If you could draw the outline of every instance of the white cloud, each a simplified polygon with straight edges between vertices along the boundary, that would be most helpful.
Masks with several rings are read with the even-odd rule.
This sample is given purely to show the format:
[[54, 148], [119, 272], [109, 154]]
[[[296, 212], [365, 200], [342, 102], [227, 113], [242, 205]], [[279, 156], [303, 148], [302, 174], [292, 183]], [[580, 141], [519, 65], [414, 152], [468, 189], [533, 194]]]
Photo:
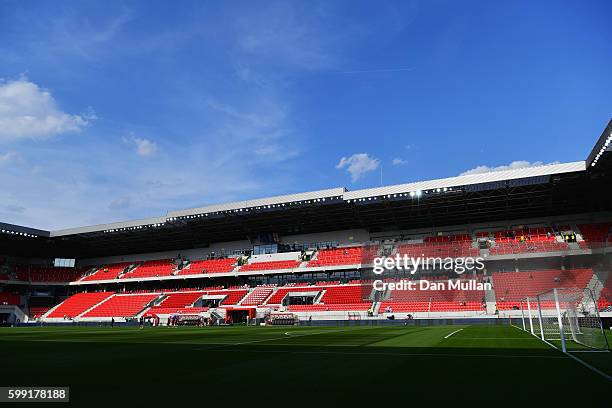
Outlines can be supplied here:
[[495, 167], [490, 167], [485, 165], [481, 165], [460, 174], [461, 176], [466, 175], [478, 174], [492, 172], [508, 170], [524, 168], [534, 167], [546, 165], [551, 164], [558, 164], [558, 161], [551, 163], [546, 164], [540, 161], [535, 162], [523, 161], [514, 161], [507, 165], [503, 165]]
[[[251, 167], [236, 166], [236, 161], [218, 166], [213, 160], [202, 160], [202, 157], [211, 157], [222, 153], [216, 146], [212, 151], [210, 143], [192, 144], [188, 146], [170, 146], [171, 152], [153, 160], [134, 160], [134, 150], [107, 138], [96, 145], [83, 146], [77, 155], [73, 150], [53, 146], [24, 153], [28, 163], [38, 163], [36, 172], [29, 166], [0, 166], [0, 221], [50, 230], [165, 215], [167, 211], [260, 196], [271, 195], [270, 191], [280, 192], [290, 183], [281, 176], [267, 180], [253, 180], [248, 177], [253, 174]], [[190, 166], [177, 166], [176, 157], [181, 157], [185, 163], [198, 163], [198, 171], [194, 171]]]
[[206, 101], [208, 107], [227, 116], [232, 119], [261, 131], [267, 131], [280, 127], [286, 120], [288, 115], [285, 109], [277, 102], [269, 98], [261, 97], [257, 99], [257, 105], [250, 111], [244, 112], [233, 106], [210, 98]]
[[140, 156], [144, 157], [148, 157], [153, 155], [157, 152], [158, 148], [157, 144], [149, 139], [143, 138], [133, 138], [133, 142], [135, 143], [136, 147], [136, 153]]
[[342, 157], [336, 167], [338, 169], [346, 168], [346, 171], [351, 174], [352, 182], [355, 182], [361, 178], [365, 173], [376, 170], [380, 164], [380, 160], [371, 157], [366, 153], [358, 153], [348, 157]]
[[146, 138], [138, 137], [134, 136], [132, 132], [129, 136], [122, 138], [123, 143], [133, 146], [136, 154], [142, 157], [149, 157], [155, 154], [159, 149], [157, 144], [151, 140]]
[[81, 18], [72, 14], [62, 16], [49, 22], [43, 34], [44, 40], [39, 38], [27, 44], [36, 52], [40, 47], [44, 47], [44, 51], [40, 49], [40, 53], [46, 52], [60, 58], [69, 55], [75, 55], [83, 58], [90, 59], [110, 51], [116, 53], [121, 47], [121, 43], [115, 40], [124, 28], [132, 19], [132, 12], [124, 7], [119, 13], [108, 18]]
[[395, 158], [392, 160], [392, 164], [395, 166], [404, 165], [408, 164], [408, 161], [400, 158]]
[[[269, 4], [262, 7], [258, 6], [250, 10], [245, 8], [234, 22], [237, 33], [237, 45], [239, 50], [249, 55], [272, 61], [276, 64], [311, 70], [327, 68], [336, 64], [338, 55], [332, 51], [340, 41], [340, 36], [327, 25], [327, 13], [322, 9], [315, 13], [310, 12], [303, 8], [283, 3]], [[343, 26], [344, 30], [349, 30], [349, 26]]]
[[216, 158], [229, 164], [229, 160], [239, 160], [244, 164], [258, 164], [271, 165], [294, 158], [299, 155], [301, 150], [296, 142], [292, 122], [288, 110], [287, 103], [273, 97], [259, 94], [252, 102], [239, 104], [242, 106], [230, 105], [211, 98], [206, 100], [206, 106], [215, 112], [215, 119], [208, 135], [211, 139], [215, 139], [226, 145], [232, 142], [236, 144], [254, 146], [252, 150], [253, 154], [245, 156], [240, 149], [225, 149], [222, 155]]
[[0, 154], [0, 165], [9, 163], [20, 159], [21, 158], [19, 154], [13, 151], [10, 151], [3, 154]]
[[[381, 43], [378, 27], [372, 27], [372, 33], [365, 32], [365, 25], [347, 16], [339, 25], [335, 6], [325, 2], [312, 6], [282, 3], [255, 4], [219, 15], [209, 8], [193, 14], [193, 19], [164, 27], [162, 32], [126, 36], [131, 13], [124, 13], [116, 18], [91, 18], [71, 13], [40, 31], [28, 26], [29, 41], [19, 43], [14, 62], [28, 67], [32, 61], [48, 67], [61, 76], [74, 75], [73, 70], [63, 69], [76, 58], [99, 59], [101, 64], [112, 54], [112, 62], [141, 53], [178, 61], [193, 44], [210, 54], [215, 63], [198, 71], [198, 78], [212, 79], [203, 86], [190, 75], [175, 78], [152, 90], [171, 95], [165, 99], [161, 109], [180, 110], [180, 120], [171, 126], [173, 135], [158, 133], [169, 125], [160, 118], [155, 129], [151, 123], [124, 123], [122, 117], [108, 117], [103, 132], [125, 135], [126, 129], [138, 129], [133, 135], [127, 134], [124, 143], [117, 143], [117, 138], [93, 137], [84, 143], [51, 143], [18, 150], [32, 166], [3, 166], [0, 172], [0, 219], [16, 223], [51, 229], [162, 215], [170, 210], [285, 193], [295, 188], [304, 161], [293, 159], [309, 146], [300, 111], [293, 112], [291, 107], [302, 104], [298, 91], [300, 72], [314, 70], [342, 71], [351, 60], [351, 49], [357, 49], [366, 37]], [[77, 112], [86, 123], [91, 121], [88, 115], [66, 108], [62, 97], [51, 91], [69, 119], [76, 119]], [[139, 151], [136, 137], [151, 143], [141, 143], [140, 154], [156, 150], [155, 160], [135, 160]], [[355, 177], [362, 177], [359, 159], [342, 167]], [[9, 61], [4, 42], [0, 48], [0, 62]], [[274, 177], [253, 177], [253, 174], [274, 174]], [[174, 136], [181, 142], [164, 143]], [[65, 80], [83, 81], [80, 75]], [[398, 13], [386, 13], [392, 20]], [[7, 213], [20, 207], [21, 213]], [[379, 161], [370, 158], [376, 169]], [[386, 28], [394, 24], [377, 24]]]
[[270, 81], [267, 80], [264, 75], [262, 75], [247, 65], [239, 62], [236, 62], [234, 68], [236, 77], [246, 85], [261, 88], [268, 86], [270, 86]]
[[291, 149], [285, 146], [281, 146], [277, 144], [269, 144], [255, 149], [254, 153], [259, 156], [264, 156], [268, 159], [276, 161], [283, 161], [291, 159], [297, 157], [300, 153], [298, 149]]
[[89, 117], [69, 114], [61, 111], [51, 93], [42, 89], [34, 83], [22, 78], [18, 80], [0, 83], [0, 142], [28, 138], [46, 138], [65, 133], [80, 132], [90, 123]]

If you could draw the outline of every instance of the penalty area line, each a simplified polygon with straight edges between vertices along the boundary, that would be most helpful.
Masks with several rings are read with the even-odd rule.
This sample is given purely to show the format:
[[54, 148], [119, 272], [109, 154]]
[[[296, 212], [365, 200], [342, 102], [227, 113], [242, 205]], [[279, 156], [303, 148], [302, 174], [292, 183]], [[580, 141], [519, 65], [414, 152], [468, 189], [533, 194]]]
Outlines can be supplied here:
[[456, 333], [457, 333], [463, 330], [463, 328], [462, 328], [460, 329], [459, 329], [445, 336], [444, 339], [447, 339]]
[[606, 373], [605, 373], [597, 368], [589, 364], [583, 360], [571, 354], [571, 352], [567, 352], [564, 354], [566, 354], [573, 359], [584, 366], [589, 369], [610, 381], [612, 381], [612, 377]]
[[211, 343], [214, 347], [204, 348], [198, 348], [195, 350], [218, 350], [222, 348], [228, 347], [232, 347], [251, 344], [258, 343], [281, 340], [296, 339], [302, 337], [324, 334], [331, 333], [345, 332], [355, 329], [341, 329], [339, 330], [333, 330], [321, 331], [310, 333], [298, 334], [294, 335], [286, 334], [291, 332], [285, 332], [283, 337], [277, 337], [261, 339], [256, 340], [239, 342], [233, 343], [216, 343], [218, 344]]
[[[553, 348], [557, 350], [563, 354], [571, 358], [580, 364], [589, 369], [595, 373], [603, 377], [609, 381], [612, 381], [612, 377], [606, 373], [591, 365], [576, 356], [572, 355], [570, 351], [566, 351], [564, 352], [555, 345], [544, 339], [532, 333], [532, 336], [536, 337], [536, 338], [541, 340], [548, 345]], [[518, 326], [517, 329], [522, 330]]]

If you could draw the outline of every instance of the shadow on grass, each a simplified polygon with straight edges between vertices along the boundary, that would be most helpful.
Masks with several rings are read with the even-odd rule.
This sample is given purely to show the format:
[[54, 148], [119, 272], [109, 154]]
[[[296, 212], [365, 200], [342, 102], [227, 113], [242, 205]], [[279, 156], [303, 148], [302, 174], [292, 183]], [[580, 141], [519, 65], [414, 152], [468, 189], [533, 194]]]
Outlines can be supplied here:
[[155, 404], [178, 402], [205, 404], [214, 401], [229, 403], [265, 404], [269, 406], [310, 405], [333, 401], [356, 403], [382, 403], [399, 398], [407, 403], [451, 403], [455, 406], [481, 406], [486, 401], [492, 406], [511, 400], [564, 406], [575, 403], [599, 406], [609, 398], [612, 384], [554, 349], [509, 348], [336, 346], [256, 344], [233, 345], [195, 344], [158, 344], [1, 341], [0, 359], [3, 375], [1, 386], [71, 386], [71, 401], [78, 406], [108, 406], [114, 403]]

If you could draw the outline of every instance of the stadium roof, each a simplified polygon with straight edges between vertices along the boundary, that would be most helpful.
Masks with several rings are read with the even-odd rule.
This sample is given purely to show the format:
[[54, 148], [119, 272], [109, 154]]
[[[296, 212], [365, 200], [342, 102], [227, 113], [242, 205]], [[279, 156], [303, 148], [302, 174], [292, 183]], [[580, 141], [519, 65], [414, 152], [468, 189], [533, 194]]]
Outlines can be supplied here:
[[0, 233], [19, 236], [26, 237], [33, 237], [38, 236], [47, 237], [51, 234], [47, 231], [26, 227], [10, 224], [0, 222]]
[[586, 167], [596, 167], [601, 162], [606, 160], [610, 161], [610, 154], [609, 154], [612, 150], [612, 119], [611, 119], [594, 146], [586, 161]]
[[221, 204], [170, 212], [160, 217], [67, 229], [49, 232], [0, 223], [0, 247], [5, 246], [25, 252], [18, 242], [44, 241], [40, 248], [42, 252], [68, 256], [89, 257], [154, 251], [205, 247], [211, 243], [250, 239], [254, 241], [259, 234], [272, 233], [287, 235], [359, 228], [375, 231], [388, 231], [417, 228], [436, 228], [442, 226], [548, 216], [612, 210], [612, 161], [610, 157], [612, 120], [591, 152], [587, 161], [560, 163], [461, 176], [396, 185], [350, 191], [343, 187]]
[[571, 172], [583, 171], [587, 168], [584, 161], [567, 163], [553, 164], [482, 173], [465, 175], [455, 177], [388, 186], [358, 190], [344, 194], [343, 198], [347, 200], [352, 200], [384, 195], [426, 191], [430, 190], [445, 189], [477, 184], [481, 184], [518, 179], [553, 175]]
[[209, 214], [214, 214], [226, 212], [239, 212], [266, 207], [287, 206], [297, 203], [306, 203], [327, 200], [340, 200], [347, 201], [371, 198], [385, 195], [419, 193], [438, 190], [451, 189], [464, 186], [544, 176], [582, 171], [586, 170], [586, 165], [584, 161], [553, 164], [468, 175], [432, 180], [351, 191], [343, 187], [315, 191], [233, 202], [188, 209], [168, 212], [166, 216], [66, 229], [49, 232], [49, 236], [54, 237], [95, 232], [110, 232], [129, 229], [137, 229], [149, 226], [158, 226], [177, 219], [188, 218]]

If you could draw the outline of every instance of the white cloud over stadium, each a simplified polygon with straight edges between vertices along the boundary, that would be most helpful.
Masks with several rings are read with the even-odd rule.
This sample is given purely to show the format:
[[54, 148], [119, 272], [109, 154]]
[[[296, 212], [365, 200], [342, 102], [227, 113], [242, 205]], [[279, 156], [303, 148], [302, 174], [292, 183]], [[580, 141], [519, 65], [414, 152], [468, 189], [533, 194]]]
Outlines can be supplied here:
[[523, 160], [513, 161], [510, 164], [491, 167], [486, 165], [480, 165], [474, 168], [461, 173], [460, 176], [478, 174], [492, 172], [510, 170], [525, 168], [536, 167], [551, 164], [556, 164], [560, 163], [557, 161], [550, 163], [544, 163], [540, 161], [532, 162], [527, 161]]
[[381, 160], [368, 156], [370, 155], [366, 153], [359, 153], [346, 157], [342, 157], [336, 167], [338, 169], [345, 169], [351, 176], [352, 182], [356, 182], [367, 173], [378, 169]]
[[0, 84], [0, 142], [22, 139], [47, 138], [58, 134], [79, 132], [89, 125], [92, 118], [87, 115], [70, 114], [62, 111], [49, 91], [42, 89], [36, 84], [24, 78]]

